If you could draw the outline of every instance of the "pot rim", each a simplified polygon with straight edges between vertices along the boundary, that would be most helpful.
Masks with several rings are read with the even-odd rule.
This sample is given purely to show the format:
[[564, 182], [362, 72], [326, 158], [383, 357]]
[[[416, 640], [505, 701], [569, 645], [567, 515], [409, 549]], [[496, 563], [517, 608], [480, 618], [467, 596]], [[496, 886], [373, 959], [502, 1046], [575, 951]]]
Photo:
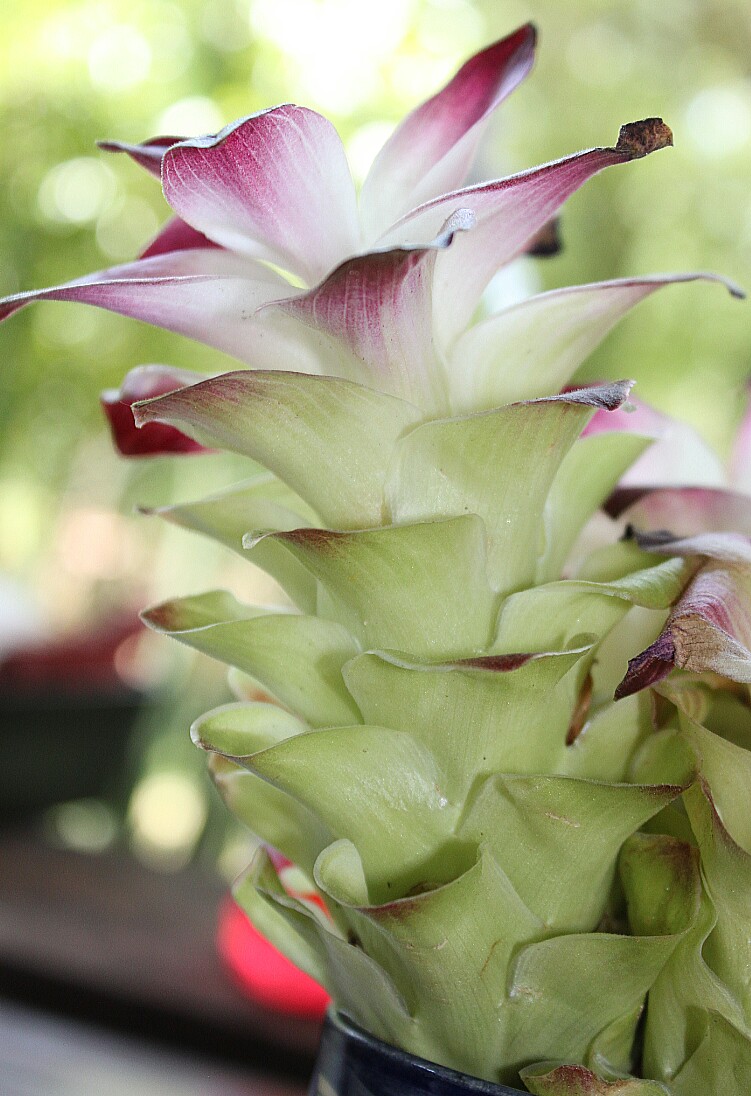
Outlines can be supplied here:
[[399, 1048], [372, 1035], [360, 1027], [345, 1013], [339, 1010], [332, 1004], [327, 1011], [325, 1024], [368, 1053], [391, 1062], [395, 1066], [409, 1069], [416, 1077], [428, 1082], [432, 1079], [455, 1087], [470, 1096], [529, 1096], [528, 1092], [497, 1083], [478, 1078], [439, 1064]]

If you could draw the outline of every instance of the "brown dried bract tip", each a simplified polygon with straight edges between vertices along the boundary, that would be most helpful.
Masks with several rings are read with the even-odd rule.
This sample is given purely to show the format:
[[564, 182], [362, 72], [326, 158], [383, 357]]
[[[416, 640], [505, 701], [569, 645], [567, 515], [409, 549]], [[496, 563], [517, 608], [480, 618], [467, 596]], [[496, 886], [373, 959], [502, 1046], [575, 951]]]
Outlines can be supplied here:
[[593, 694], [593, 679], [591, 673], [588, 673], [582, 685], [566, 736], [566, 745], [571, 746], [575, 742], [582, 730], [588, 718]]
[[624, 153], [633, 159], [643, 157], [668, 146], [673, 146], [673, 133], [661, 118], [650, 118], [626, 124], [621, 127], [616, 147], [616, 151]]

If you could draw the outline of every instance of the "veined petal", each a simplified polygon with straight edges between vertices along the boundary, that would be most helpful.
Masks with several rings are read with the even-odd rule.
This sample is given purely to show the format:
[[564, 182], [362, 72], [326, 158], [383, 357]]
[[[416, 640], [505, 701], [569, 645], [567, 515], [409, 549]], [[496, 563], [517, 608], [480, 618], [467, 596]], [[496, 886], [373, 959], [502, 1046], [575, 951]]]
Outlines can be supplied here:
[[563, 459], [550, 488], [544, 509], [545, 552], [539, 561], [536, 576], [538, 582], [550, 581], [560, 576], [578, 536], [587, 522], [603, 503], [626, 471], [650, 443], [651, 439], [629, 433], [610, 433], [579, 438]]
[[114, 153], [125, 153], [138, 164], [150, 173], [160, 179], [163, 155], [173, 145], [186, 141], [186, 137], [170, 136], [158, 136], [137, 144], [132, 144], [114, 140], [102, 140], [97, 142], [97, 147], [104, 151]]
[[350, 943], [334, 930], [333, 926], [317, 915], [311, 905], [289, 895], [285, 890], [265, 850], [259, 850], [248, 874], [236, 887], [236, 898], [262, 933], [298, 965], [326, 987], [342, 1008], [367, 1030], [394, 1045], [405, 1046], [414, 1030], [414, 1022], [394, 984], [379, 964], [354, 943]]
[[[717, 914], [715, 930], [705, 946], [705, 958], [729, 989], [742, 1010], [741, 1017], [736, 1017], [725, 1008], [726, 1019], [742, 1022], [751, 1016], [751, 948], [746, 924], [749, 890], [751, 886], [751, 854], [730, 832], [708, 780], [702, 777], [690, 790], [685, 799], [686, 810], [699, 846], [705, 884]], [[747, 788], [737, 777], [748, 774], [748, 751], [735, 751], [742, 758], [736, 774], [726, 768], [721, 780], [730, 772], [736, 799], [736, 813], [748, 817]], [[736, 759], [729, 755], [725, 761], [731, 765]]]
[[131, 405], [137, 401], [161, 395], [198, 382], [205, 378], [189, 371], [163, 365], [152, 364], [137, 367], [127, 374], [120, 389], [109, 389], [102, 392], [100, 399], [111, 428], [114, 445], [123, 456], [143, 456], [167, 453], [187, 453], [206, 452], [205, 447], [172, 426], [160, 423], [150, 423], [143, 429], [136, 428]]
[[[449, 377], [452, 405], [455, 410], [480, 410], [523, 399], [528, 399], [558, 391], [566, 386], [579, 366], [626, 313], [640, 301], [665, 285], [702, 280], [721, 282], [735, 296], [744, 296], [739, 288], [719, 276], [704, 273], [654, 275], [569, 287], [534, 296], [469, 328], [455, 343], [450, 356]], [[609, 415], [607, 429], [616, 429]]]
[[[707, 878], [704, 848], [700, 857], [696, 846], [662, 833], [653, 834], [637, 833], [627, 841], [621, 853], [621, 880], [626, 895], [631, 931], [638, 935], [684, 931], [676, 950], [650, 989], [644, 1037], [643, 1070], [649, 1076], [672, 1080], [700, 1043], [706, 1024], [706, 1010], [715, 1009], [729, 1020], [744, 1026], [743, 1015], [732, 993], [707, 963], [708, 939], [715, 939], [716, 914], [701, 882]], [[686, 806], [693, 801], [693, 788], [686, 794]], [[694, 1091], [710, 1093], [708, 1089], [699, 1087]], [[746, 888], [736, 887], [737, 894]], [[748, 951], [747, 946], [735, 954]]]
[[[417, 893], [381, 904], [348, 909], [349, 918], [366, 951], [375, 956], [403, 994], [416, 1021], [414, 1036], [429, 1039], [427, 1047], [415, 1052], [429, 1055], [431, 1060], [486, 1078], [512, 1080], [512, 1071], [507, 1053], [507, 1037], [513, 1022], [505, 989], [509, 964], [518, 947], [545, 935], [545, 926], [530, 912], [488, 850], [482, 847], [474, 864], [450, 880], [436, 876], [445, 865], [436, 864]], [[317, 874], [318, 886], [337, 900], [340, 894], [329, 863], [320, 863]]]
[[629, 162], [671, 144], [673, 135], [659, 118], [622, 126], [616, 147], [592, 149], [510, 177], [458, 190], [428, 202], [407, 214], [380, 239], [380, 245], [393, 247], [406, 242], [414, 244], [434, 237], [447, 218], [458, 208], [468, 208], [476, 215], [477, 223], [472, 232], [457, 240], [450, 253], [442, 256], [436, 266], [436, 302], [440, 341], [447, 347], [470, 320], [483, 290], [494, 273], [523, 250], [528, 242], [583, 183], [606, 167]]
[[486, 840], [494, 856], [529, 909], [556, 932], [594, 932], [602, 916], [609, 895], [621, 846], [638, 828], [681, 793], [681, 786], [617, 784], [552, 775], [526, 775], [499, 773], [488, 778], [478, 791], [458, 832], [463, 839], [474, 841]]
[[425, 248], [405, 248], [374, 252], [344, 262], [315, 289], [300, 296], [270, 304], [261, 310], [259, 318], [267, 317], [273, 326], [285, 325], [284, 335], [305, 341], [321, 363], [321, 371], [365, 383], [431, 410], [447, 411], [444, 370], [433, 344], [433, 275], [437, 253], [451, 245], [456, 232], [471, 228], [472, 215], [460, 210], [442, 228], [440, 235]]
[[663, 486], [682, 485], [715, 487], [724, 486], [726, 481], [724, 465], [718, 456], [692, 427], [661, 412], [640, 400], [630, 398], [631, 410], [624, 407], [612, 414], [594, 416], [585, 431], [585, 435], [592, 435], [605, 431], [627, 431], [655, 437], [656, 441], [632, 466], [621, 480], [621, 486]]
[[375, 239], [395, 220], [417, 205], [462, 185], [491, 114], [528, 74], [533, 64], [536, 33], [532, 25], [528, 24], [469, 59], [442, 90], [411, 112], [400, 124], [376, 157], [363, 186], [361, 198], [361, 208], [366, 238]]
[[279, 706], [266, 703], [244, 703], [225, 704], [200, 717], [191, 726], [191, 737], [195, 745], [210, 753], [212, 778], [227, 804], [256, 835], [305, 871], [310, 874], [319, 851], [330, 839], [312, 814], [286, 794], [240, 766], [244, 758], [258, 751], [265, 750], [288, 737], [309, 731], [310, 727]]
[[751, 1072], [751, 1048], [747, 1031], [740, 1029], [728, 1021], [719, 1013], [710, 1010], [707, 1014], [707, 1027], [704, 1039], [695, 1052], [670, 1084], [671, 1092], [676, 1096], [691, 1096], [695, 1093], [701, 1093], [707, 1096], [719, 1096], [738, 1087], [738, 1080], [743, 1086]]
[[178, 215], [217, 243], [256, 258], [264, 258], [303, 277], [311, 285], [345, 258], [360, 249], [354, 186], [341, 142], [331, 123], [313, 111], [288, 104], [250, 116], [223, 129], [217, 135], [184, 142], [169, 149], [163, 159], [162, 178], [166, 199]]
[[360, 855], [371, 899], [387, 900], [389, 887], [402, 894], [424, 878], [425, 867], [450, 840], [459, 809], [447, 799], [444, 777], [429, 749], [407, 732], [381, 727], [357, 725], [327, 728], [296, 736], [243, 759], [240, 763], [292, 797], [320, 820], [334, 839], [346, 838], [354, 843]]
[[261, 304], [290, 290], [288, 283], [266, 266], [216, 248], [206, 248], [198, 250], [175, 251], [115, 267], [52, 288], [16, 294], [0, 301], [0, 321], [33, 301], [46, 300], [72, 301], [90, 304], [143, 321], [198, 340], [245, 361], [253, 361], [259, 329], [247, 320]]

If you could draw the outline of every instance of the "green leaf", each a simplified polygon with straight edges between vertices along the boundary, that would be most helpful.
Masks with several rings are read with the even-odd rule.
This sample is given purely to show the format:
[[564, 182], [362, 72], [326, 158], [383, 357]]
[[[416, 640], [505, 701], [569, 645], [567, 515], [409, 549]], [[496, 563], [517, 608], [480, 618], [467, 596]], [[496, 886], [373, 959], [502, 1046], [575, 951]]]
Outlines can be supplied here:
[[[704, 947], [704, 958], [735, 996], [740, 1005], [747, 1024], [751, 1024], [751, 942], [748, 925], [751, 896], [751, 855], [733, 839], [715, 801], [709, 781], [703, 778], [685, 794], [686, 809], [701, 852], [701, 863], [706, 889], [714, 907], [716, 924]], [[729, 1016], [727, 1010], [713, 1003], [713, 1007]]]
[[691, 1058], [671, 1083], [671, 1089], [675, 1096], [727, 1096], [747, 1092], [751, 1074], [751, 1040], [748, 1034], [740, 1031], [718, 1014], [710, 1012], [704, 1039]]
[[253, 702], [228, 704], [217, 708], [196, 720], [191, 728], [192, 742], [212, 755], [210, 765], [212, 777], [220, 793], [231, 810], [263, 841], [281, 852], [312, 877], [315, 860], [320, 852], [334, 837], [315, 814], [294, 798], [252, 772], [252, 765], [243, 765], [255, 753], [266, 750], [288, 738], [304, 734], [310, 728], [288, 712], [273, 704]]
[[654, 440], [635, 434], [613, 432], [597, 434], [578, 439], [563, 459], [550, 488], [544, 510], [545, 549], [537, 567], [536, 582], [546, 582], [559, 577], [577, 537], [590, 517], [605, 501], [627, 470]]
[[344, 679], [366, 722], [408, 732], [430, 749], [445, 776], [448, 798], [459, 803], [465, 799], [478, 776], [498, 772], [538, 772], [558, 766], [566, 751], [565, 740], [569, 722], [568, 691], [560, 681], [587, 651], [586, 647], [571, 651], [470, 660], [444, 664], [416, 663], [373, 651], [358, 656], [344, 667]]
[[666, 835], [635, 834], [624, 846], [620, 862], [621, 876], [627, 901], [631, 928], [638, 935], [671, 933], [682, 934], [682, 938], [650, 990], [644, 1041], [643, 1068], [647, 1075], [670, 1081], [700, 1044], [705, 1032], [707, 1009], [715, 1009], [734, 1022], [743, 1024], [742, 1012], [728, 989], [706, 963], [703, 953], [704, 945], [715, 924], [715, 916], [711, 903], [702, 892], [698, 849]]
[[563, 458], [593, 414], [595, 407], [578, 393], [577, 398], [561, 396], [505, 406], [485, 413], [425, 423], [404, 435], [398, 443], [385, 490], [393, 522], [426, 520], [436, 516], [454, 517], [466, 513], [479, 514], [487, 527], [490, 543], [488, 565], [493, 588], [507, 592], [532, 583], [538, 557], [544, 549], [542, 518], [548, 492]]
[[678, 942], [678, 938], [672, 935], [645, 937], [593, 933], [584, 935], [573, 934], [542, 941], [521, 949], [512, 970], [508, 986], [510, 1034], [505, 1054], [508, 1062], [518, 1062], [518, 1069], [531, 1061], [550, 1060], [554, 1054], [557, 1061], [582, 1062], [595, 1038], [627, 1013], [636, 1011]]
[[306, 530], [269, 534], [299, 560], [324, 587], [330, 599], [325, 610], [347, 628], [364, 647], [384, 647], [412, 652], [418, 657], [437, 658], [480, 653], [489, 645], [497, 609], [497, 599], [488, 586], [486, 575], [486, 538], [483, 523], [473, 515], [454, 519], [349, 532]]
[[406, 732], [360, 725], [319, 730], [291, 738], [242, 760], [242, 764], [287, 793], [314, 813], [336, 839], [346, 837], [357, 847], [370, 891], [369, 902], [380, 902], [398, 896], [425, 879], [451, 837], [457, 816], [457, 806], [448, 799], [445, 779], [428, 748]]
[[143, 613], [143, 620], [152, 628], [175, 638], [184, 644], [249, 673], [283, 705], [288, 707], [313, 726], [352, 722], [360, 716], [342, 681], [341, 668], [358, 650], [352, 638], [340, 625], [314, 617], [264, 610], [241, 604], [224, 591], [215, 592], [165, 602]]
[[327, 988], [342, 1010], [375, 1036], [396, 1045], [406, 1045], [411, 1039], [412, 1023], [403, 999], [383, 969], [358, 946], [345, 940], [330, 923], [308, 906], [286, 894], [266, 853], [260, 849], [249, 872], [235, 887], [235, 897], [261, 933], [302, 969]]
[[[494, 650], [517, 650], [526, 637], [527, 649], [549, 649], [567, 645], [583, 633], [592, 633], [601, 637], [607, 634], [633, 605], [660, 610], [667, 609], [683, 588], [690, 572], [683, 561], [676, 559], [633, 571], [609, 580], [579, 578], [549, 583], [522, 591], [507, 598], [501, 610]], [[643, 563], [646, 557], [641, 553], [638, 558]]]
[[633, 756], [642, 741], [652, 732], [651, 715], [646, 695], [637, 695], [614, 703], [610, 701], [586, 719], [581, 731], [567, 748], [564, 756], [563, 775], [588, 780], [598, 780], [616, 783], [625, 781], [629, 774]]
[[137, 424], [155, 421], [169, 423], [211, 446], [233, 450], [252, 457], [288, 484], [331, 526], [352, 529], [383, 523], [383, 488], [391, 452], [398, 437], [408, 427], [420, 421], [422, 412], [404, 401], [342, 379], [287, 372], [248, 370], [222, 375], [133, 406]]
[[[544, 931], [538, 919], [528, 911], [490, 854], [484, 851], [475, 864], [453, 881], [439, 888], [383, 905], [350, 910], [352, 924], [366, 951], [379, 961], [403, 995], [421, 1035], [421, 1044], [409, 1043], [406, 1048], [452, 1068], [469, 1071], [476, 1076], [496, 1080], [505, 1060], [502, 1009], [508, 963], [519, 942], [539, 938]], [[319, 869], [318, 884], [330, 893], [330, 882]]]
[[479, 843], [484, 841], [526, 905], [555, 933], [593, 931], [599, 923], [607, 903], [621, 846], [644, 822], [680, 794], [681, 788], [599, 783], [556, 776], [497, 774], [486, 781], [458, 832], [462, 838]]
[[[286, 530], [318, 524], [316, 516], [284, 483], [270, 475], [264, 475], [198, 501], [157, 509], [152, 512], [175, 524], [211, 537], [247, 557], [242, 541], [246, 533], [263, 529]], [[307, 571], [272, 541], [267, 541], [265, 547], [259, 545], [252, 562], [274, 577], [302, 611], [314, 613], [316, 602], [316, 583]]]

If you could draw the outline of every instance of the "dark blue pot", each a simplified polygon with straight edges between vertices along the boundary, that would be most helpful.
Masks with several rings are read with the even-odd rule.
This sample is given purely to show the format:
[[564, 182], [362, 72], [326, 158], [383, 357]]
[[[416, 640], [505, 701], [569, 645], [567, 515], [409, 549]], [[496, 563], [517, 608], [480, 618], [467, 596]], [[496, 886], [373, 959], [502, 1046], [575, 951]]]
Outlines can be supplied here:
[[523, 1096], [519, 1090], [477, 1079], [416, 1057], [382, 1042], [358, 1028], [338, 1013], [330, 1010], [324, 1026], [318, 1058], [309, 1090], [309, 1096]]

